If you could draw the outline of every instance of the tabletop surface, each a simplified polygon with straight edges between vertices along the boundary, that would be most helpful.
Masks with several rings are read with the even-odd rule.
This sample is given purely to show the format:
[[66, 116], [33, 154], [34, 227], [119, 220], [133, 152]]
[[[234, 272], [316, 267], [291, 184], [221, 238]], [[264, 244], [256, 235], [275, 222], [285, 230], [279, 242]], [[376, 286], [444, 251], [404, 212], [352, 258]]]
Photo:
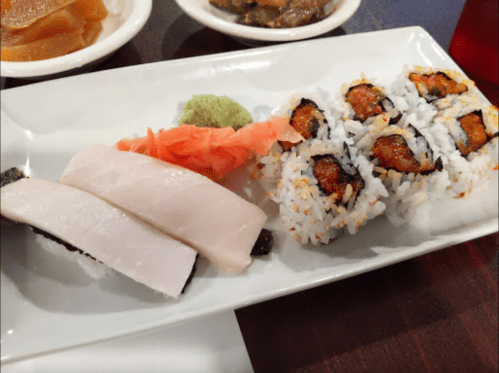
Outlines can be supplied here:
[[[483, 237], [348, 279], [239, 309], [235, 313], [253, 369], [256, 373], [267, 372], [490, 372], [498, 372], [498, 233]], [[151, 16], [140, 33], [109, 59], [97, 67], [96, 71], [141, 64], [245, 49], [250, 48], [216, 31], [206, 28], [183, 13], [173, 0], [154, 0]], [[355, 15], [340, 27], [325, 36], [333, 36], [420, 25], [447, 51], [465, 0], [364, 0]], [[2, 78], [2, 90], [34, 83], [28, 80]], [[478, 85], [487, 97], [497, 104], [497, 89]]]

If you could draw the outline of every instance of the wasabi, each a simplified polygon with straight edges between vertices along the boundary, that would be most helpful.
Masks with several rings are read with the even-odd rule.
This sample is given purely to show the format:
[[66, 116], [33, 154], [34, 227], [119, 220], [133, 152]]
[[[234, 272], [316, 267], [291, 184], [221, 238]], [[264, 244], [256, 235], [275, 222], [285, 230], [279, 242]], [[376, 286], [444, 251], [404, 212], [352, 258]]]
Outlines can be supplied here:
[[230, 126], [237, 130], [254, 121], [249, 112], [237, 102], [226, 96], [218, 96], [211, 94], [195, 95], [185, 104], [183, 113], [179, 121], [180, 124], [192, 124], [201, 127], [208, 127], [221, 128]]

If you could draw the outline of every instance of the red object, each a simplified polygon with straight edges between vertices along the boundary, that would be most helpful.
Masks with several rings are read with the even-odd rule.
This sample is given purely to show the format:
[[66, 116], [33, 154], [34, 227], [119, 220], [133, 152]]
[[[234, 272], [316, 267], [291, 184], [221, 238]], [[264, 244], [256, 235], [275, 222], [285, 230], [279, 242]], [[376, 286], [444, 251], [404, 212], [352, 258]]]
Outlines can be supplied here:
[[198, 127], [191, 125], [184, 125], [166, 130], [160, 130], [155, 135], [149, 127], [147, 136], [142, 138], [121, 140], [116, 145], [117, 149], [123, 151], [131, 151], [149, 156], [190, 169], [214, 180], [222, 179], [231, 171], [241, 166], [252, 156], [256, 154], [265, 156], [276, 140], [296, 143], [304, 139], [290, 124], [288, 119], [278, 117], [274, 117], [265, 122], [251, 123], [236, 131], [231, 127], [220, 128]]
[[461, 67], [468, 72], [496, 86], [499, 86], [499, 65], [498, 61], [499, 47], [499, 32], [498, 28], [499, 22], [498, 17], [499, 11], [498, 0], [467, 0], [464, 6], [453, 37], [450, 47], [450, 54]]

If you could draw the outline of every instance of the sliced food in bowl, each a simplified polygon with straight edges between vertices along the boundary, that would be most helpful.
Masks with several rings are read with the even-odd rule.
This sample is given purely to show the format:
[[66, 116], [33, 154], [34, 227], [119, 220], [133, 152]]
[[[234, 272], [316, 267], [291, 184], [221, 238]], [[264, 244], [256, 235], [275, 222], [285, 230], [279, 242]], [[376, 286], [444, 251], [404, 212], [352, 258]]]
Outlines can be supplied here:
[[87, 47], [96, 41], [103, 28], [101, 22], [108, 16], [108, 12], [102, 0], [3, 0], [2, 5], [1, 28], [1, 60], [18, 62], [43, 60], [64, 55]]
[[291, 28], [311, 24], [319, 21], [325, 18], [331, 14], [335, 8], [328, 6], [332, 4], [332, 0], [231, 0], [210, 0], [210, 3], [220, 8], [226, 9], [232, 12], [239, 14], [238, 23], [245, 25], [270, 28]]

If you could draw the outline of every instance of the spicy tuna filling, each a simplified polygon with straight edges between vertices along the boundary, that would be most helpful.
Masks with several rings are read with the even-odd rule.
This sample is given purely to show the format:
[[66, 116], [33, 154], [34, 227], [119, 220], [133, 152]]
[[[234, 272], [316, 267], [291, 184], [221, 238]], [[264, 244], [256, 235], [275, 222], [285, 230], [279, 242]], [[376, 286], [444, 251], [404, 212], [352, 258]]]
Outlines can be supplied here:
[[410, 73], [409, 78], [415, 85], [419, 93], [419, 95], [423, 97], [428, 95], [441, 98], [449, 94], [459, 94], [467, 91], [466, 85], [457, 82], [446, 75], [446, 73], [438, 72], [434, 74], [428, 74]]
[[473, 112], [458, 118], [461, 127], [466, 134], [467, 138], [467, 142], [457, 141], [456, 144], [462, 155], [465, 156], [480, 149], [484, 145], [488, 142], [489, 138], [486, 132], [481, 112]]
[[396, 171], [408, 173], [421, 173], [435, 170], [435, 166], [423, 165], [415, 159], [414, 154], [409, 147], [405, 139], [400, 135], [391, 135], [389, 136], [384, 136], [377, 139], [372, 150], [374, 157], [378, 159], [380, 167], [387, 169], [395, 169]]
[[335, 203], [342, 200], [345, 196], [347, 200], [354, 194], [361, 190], [364, 186], [364, 182], [360, 175], [356, 174], [352, 175], [348, 174], [342, 167], [333, 155], [326, 155], [313, 157], [315, 163], [313, 171], [321, 189], [329, 195], [332, 195]]
[[[324, 115], [315, 103], [311, 100], [304, 98], [302, 98], [299, 105], [293, 110], [290, 120], [290, 125], [305, 139], [316, 138], [320, 125], [319, 121], [325, 121]], [[279, 143], [283, 148], [286, 151], [299, 143], [297, 143], [283, 141]]]
[[360, 120], [365, 122], [369, 117], [378, 115], [384, 112], [381, 102], [386, 98], [386, 95], [378, 88], [370, 84], [361, 84], [354, 87], [350, 88], [346, 95], [346, 100], [352, 107], [355, 112], [355, 116]]

